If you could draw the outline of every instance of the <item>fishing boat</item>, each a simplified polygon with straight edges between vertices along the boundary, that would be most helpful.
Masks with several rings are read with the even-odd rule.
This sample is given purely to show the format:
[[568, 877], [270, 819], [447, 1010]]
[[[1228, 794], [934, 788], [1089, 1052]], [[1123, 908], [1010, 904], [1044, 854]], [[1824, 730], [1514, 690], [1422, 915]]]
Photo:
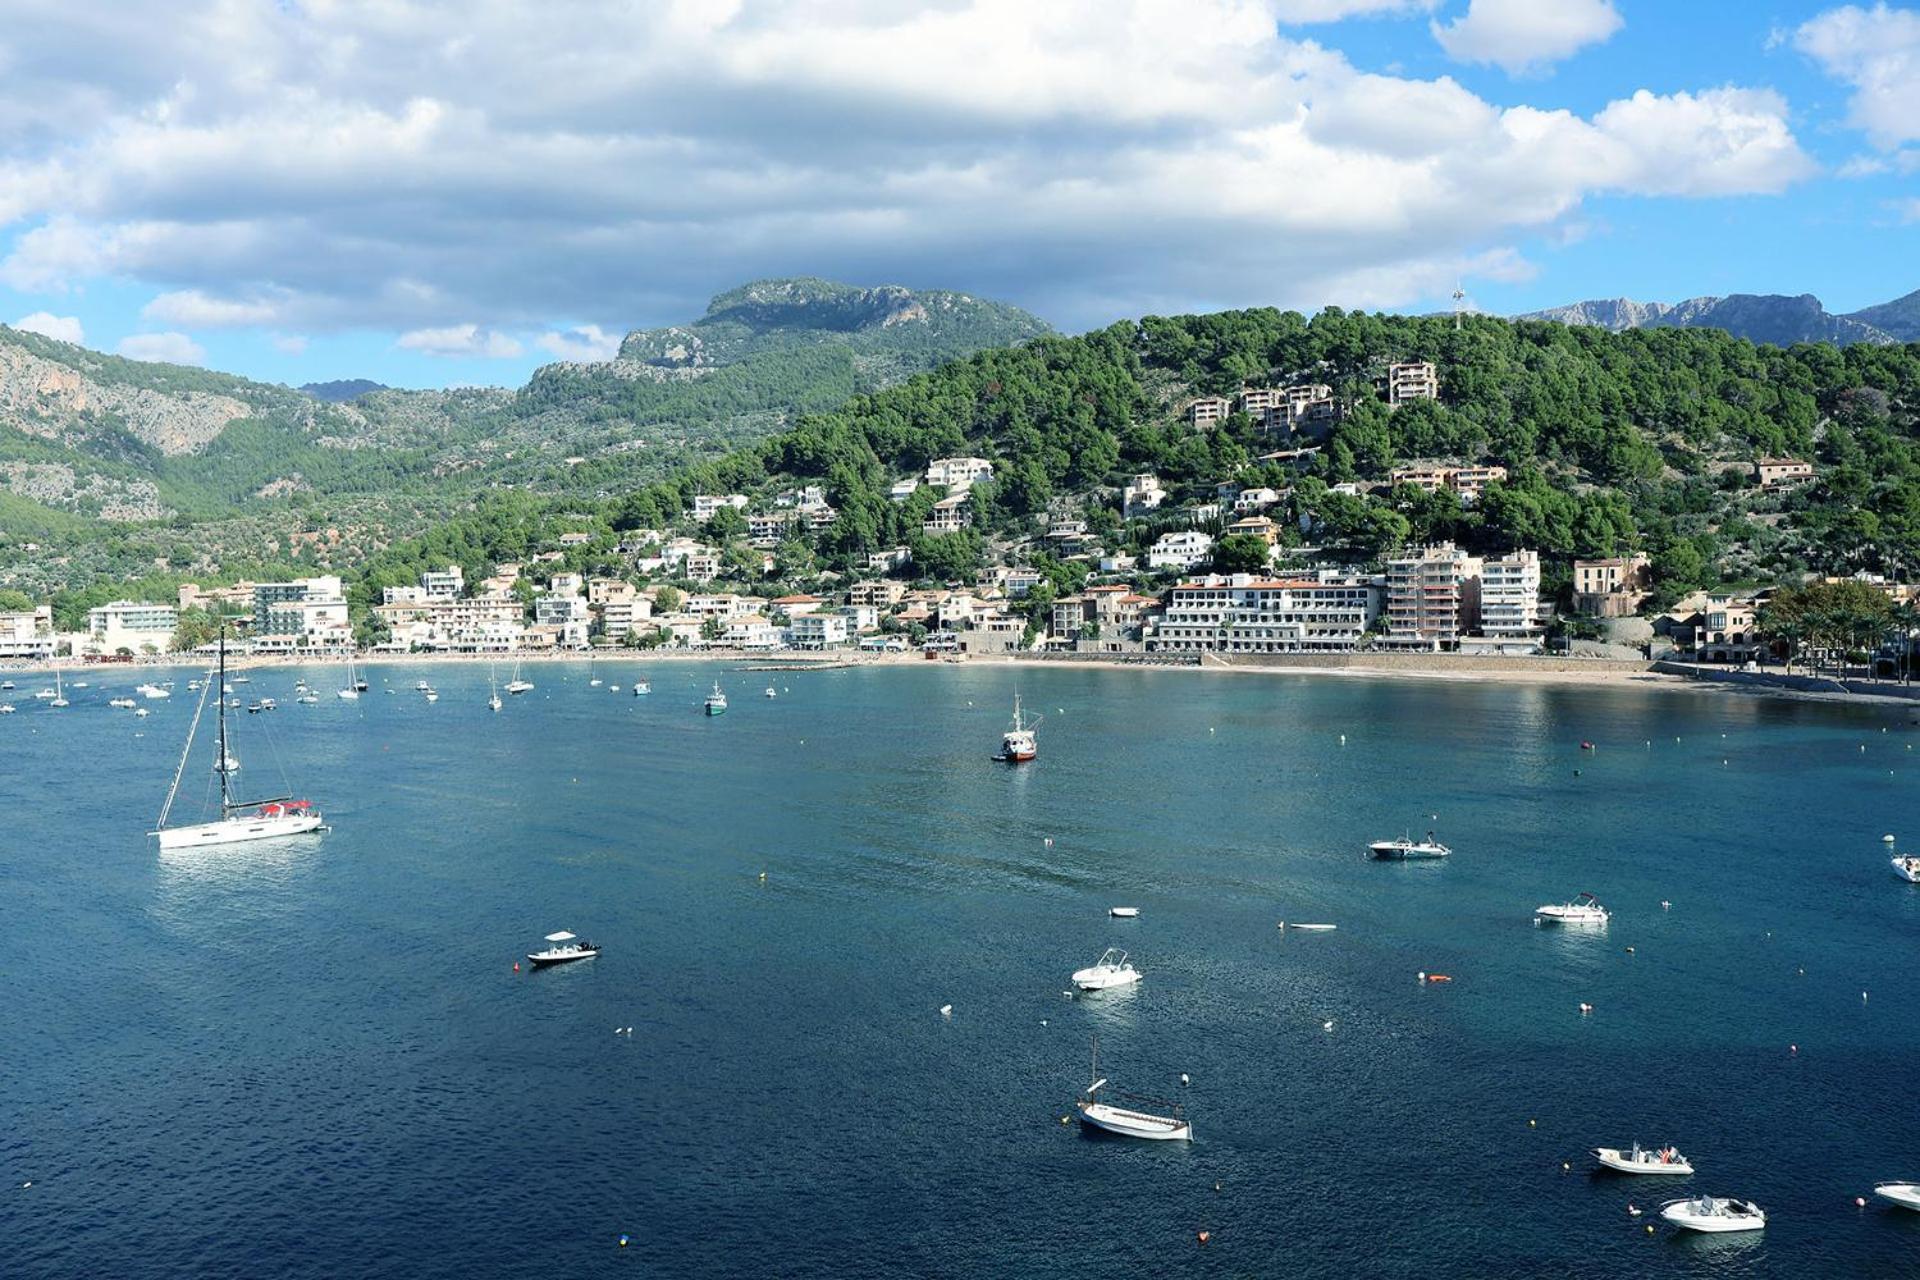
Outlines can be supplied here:
[[1592, 1149], [1592, 1155], [1601, 1166], [1619, 1173], [1679, 1176], [1691, 1175], [1694, 1171], [1692, 1165], [1671, 1144], [1648, 1150], [1636, 1142], [1626, 1149], [1600, 1147]]
[[535, 687], [533, 683], [522, 678], [520, 662], [516, 659], [512, 679], [504, 686], [507, 693], [511, 695], [519, 695], [530, 691]]
[[1766, 1214], [1756, 1205], [1744, 1200], [1706, 1196], [1697, 1196], [1670, 1202], [1662, 1207], [1661, 1216], [1677, 1227], [1700, 1232], [1718, 1233], [1760, 1230], [1766, 1226]]
[[1104, 952], [1094, 965], [1074, 972], [1072, 976], [1073, 985], [1084, 991], [1102, 990], [1132, 985], [1140, 980], [1143, 975], [1131, 964], [1125, 951], [1117, 948], [1110, 948]]
[[44, 688], [35, 692], [33, 696], [36, 701], [50, 701], [58, 696], [53, 688]]
[[993, 759], [1001, 762], [1022, 763], [1034, 760], [1037, 755], [1037, 742], [1035, 734], [1041, 718], [1037, 717], [1028, 722], [1023, 716], [1020, 696], [1016, 690], [1012, 723], [1003, 735], [1001, 750]]
[[194, 740], [206, 707], [209, 691], [225, 687], [225, 653], [223, 628], [218, 653], [220, 681], [209, 681], [203, 689], [176, 771], [154, 831], [162, 851], [298, 835], [326, 831], [323, 818], [308, 800], [285, 797], [248, 801], [234, 799], [232, 777], [238, 766], [229, 749], [225, 699], [214, 696], [217, 719], [216, 776], [219, 780], [221, 817], [214, 821], [192, 825], [168, 827], [168, 821], [192, 752]]
[[712, 691], [704, 701], [704, 713], [708, 716], [717, 716], [723, 714], [728, 708], [727, 699], [717, 680], [712, 687]]
[[438, 691], [430, 687], [424, 691], [424, 698], [429, 703], [437, 702], [439, 696]]
[[1407, 835], [1397, 839], [1372, 842], [1368, 847], [1372, 856], [1380, 860], [1416, 860], [1439, 859], [1449, 857], [1452, 850], [1435, 840], [1433, 831], [1429, 831], [1425, 839], [1416, 841]]
[[1920, 1183], [1906, 1182], [1888, 1182], [1875, 1185], [1874, 1191], [1876, 1195], [1904, 1208], [1920, 1211]]
[[1895, 856], [1889, 861], [1895, 875], [1911, 883], [1920, 883], [1920, 857], [1910, 856]]
[[313, 705], [319, 703], [319, 698], [317, 694], [310, 689], [303, 689], [295, 700], [300, 704]]
[[[1136, 1105], [1119, 1105], [1099, 1100], [1099, 1092], [1109, 1084], [1097, 1071], [1097, 1036], [1093, 1043], [1093, 1066], [1092, 1081], [1075, 1104], [1083, 1124], [1119, 1135], [1150, 1140], [1192, 1140], [1192, 1130], [1179, 1104], [1126, 1094], [1118, 1090], [1110, 1090], [1108, 1095]], [[1142, 1110], [1146, 1107], [1164, 1108], [1172, 1114], [1164, 1115]]]
[[564, 930], [547, 935], [544, 940], [549, 944], [544, 950], [526, 955], [529, 962], [538, 968], [591, 958], [598, 955], [601, 949], [597, 944], [577, 938], [575, 934]]
[[1583, 892], [1572, 902], [1542, 905], [1534, 913], [1537, 922], [1543, 924], [1560, 924], [1582, 926], [1604, 926], [1610, 921], [1610, 911], [1602, 906], [1592, 894]]

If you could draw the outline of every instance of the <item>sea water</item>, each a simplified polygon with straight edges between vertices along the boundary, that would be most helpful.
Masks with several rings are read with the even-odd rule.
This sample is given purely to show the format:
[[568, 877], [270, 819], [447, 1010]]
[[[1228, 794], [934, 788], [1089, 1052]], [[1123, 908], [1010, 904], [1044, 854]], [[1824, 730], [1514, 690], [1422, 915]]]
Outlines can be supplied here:
[[[321, 704], [292, 703], [293, 670], [257, 672], [245, 695], [278, 697], [279, 711], [233, 718], [240, 793], [313, 797], [334, 828], [317, 839], [162, 854], [148, 836], [194, 708], [184, 682], [144, 720], [105, 705], [138, 679], [105, 672], [63, 712], [29, 702], [0, 722], [0, 1276], [1064, 1276], [1910, 1275], [1920, 1271], [1920, 1217], [1870, 1200], [1875, 1181], [1920, 1177], [1920, 1116], [1911, 1102], [1920, 1014], [1913, 978], [1920, 891], [1890, 874], [1884, 832], [1920, 848], [1920, 731], [1907, 713], [1669, 690], [943, 665], [765, 673], [723, 664], [607, 662], [534, 668], [535, 689], [491, 713], [480, 667], [368, 667], [374, 688], [356, 704], [331, 697], [335, 672], [309, 668]], [[1192, 1144], [1112, 1140], [1061, 1122], [1088, 1081], [1093, 1038], [1112, 1086], [1183, 1104]], [[1689, 1190], [1751, 1198], [1770, 1214], [1762, 1237], [1681, 1237], [1657, 1222], [1657, 1205]], [[1676, 1143], [1700, 1173], [1674, 1182], [1594, 1174], [1589, 1147]], [[1117, 945], [1146, 975], [1134, 990], [1074, 998], [1067, 975]], [[1036, 763], [991, 763], [1016, 690], [1042, 719]], [[1532, 910], [1589, 890], [1615, 912], [1607, 929], [1539, 928]], [[1431, 830], [1455, 851], [1443, 864], [1369, 862], [1368, 841]], [[604, 945], [599, 959], [536, 973], [523, 955], [562, 927]], [[212, 786], [212, 740], [203, 727], [173, 820], [191, 818]], [[716, 674], [734, 704], [724, 718], [700, 714]]]

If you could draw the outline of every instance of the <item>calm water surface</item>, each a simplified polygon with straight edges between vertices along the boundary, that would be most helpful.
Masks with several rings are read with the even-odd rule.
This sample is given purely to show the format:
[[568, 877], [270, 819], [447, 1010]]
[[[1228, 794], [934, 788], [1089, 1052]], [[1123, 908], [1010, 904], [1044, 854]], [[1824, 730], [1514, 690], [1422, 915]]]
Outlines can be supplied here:
[[[147, 838], [193, 709], [184, 685], [144, 721], [104, 705], [136, 677], [102, 672], [59, 713], [14, 692], [22, 713], [0, 719], [0, 899], [6, 939], [0, 1042], [0, 1274], [7, 1276], [681, 1276], [1901, 1276], [1920, 1274], [1920, 1216], [1851, 1202], [1878, 1180], [1920, 1177], [1920, 1117], [1911, 1101], [1920, 1015], [1913, 979], [1920, 892], [1889, 874], [1883, 832], [1920, 847], [1920, 734], [1909, 715], [1698, 694], [1074, 670], [1018, 673], [1029, 708], [1043, 712], [1041, 760], [1019, 770], [991, 764], [1017, 673], [945, 666], [762, 675], [707, 665], [602, 663], [593, 689], [583, 666], [540, 666], [535, 691], [490, 714], [481, 669], [376, 667], [365, 699], [294, 704], [289, 672], [261, 673], [239, 691], [283, 707], [235, 722], [244, 788], [278, 790], [278, 760], [335, 823], [320, 840], [160, 856]], [[1184, 1101], [1195, 1143], [1130, 1144], [1063, 1126], [1095, 1036], [1115, 1084]], [[1628, 1216], [1688, 1187], [1758, 1200], [1772, 1220], [1761, 1239], [1680, 1238]], [[1592, 1175], [1587, 1147], [1674, 1141], [1703, 1172], [1664, 1186]], [[1070, 1000], [1066, 975], [1123, 945], [1148, 976], [1132, 993]], [[541, 935], [564, 926], [605, 944], [602, 958], [554, 972], [512, 971]], [[1432, 827], [1457, 851], [1447, 865], [1373, 864], [1367, 840]], [[1531, 909], [1589, 889], [1616, 911], [1606, 931], [1536, 929]], [[734, 708], [709, 721], [698, 703], [718, 672]], [[210, 742], [187, 768], [192, 803], [210, 781]], [[1279, 920], [1337, 922], [1337, 933], [1280, 932]], [[443, 694], [430, 706], [410, 686], [425, 673]]]

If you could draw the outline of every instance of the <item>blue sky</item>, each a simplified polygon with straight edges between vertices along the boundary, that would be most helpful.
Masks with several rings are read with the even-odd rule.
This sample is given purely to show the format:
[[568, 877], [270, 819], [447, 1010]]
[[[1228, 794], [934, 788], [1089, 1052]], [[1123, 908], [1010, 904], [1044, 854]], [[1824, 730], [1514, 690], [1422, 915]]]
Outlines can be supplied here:
[[1810, 292], [1844, 312], [1920, 289], [1920, 6], [1734, 2], [1730, 0], [857, 0], [558, 0], [545, 6], [481, 0], [457, 7], [400, 0], [187, 0], [144, 15], [0, 0], [0, 320], [143, 358], [178, 359], [287, 383], [360, 376], [404, 386], [521, 382], [541, 362], [607, 357], [623, 331], [693, 319], [712, 293], [756, 277], [797, 274], [958, 289], [1024, 304], [1069, 332], [1140, 314], [1265, 304], [1435, 310], [1460, 278], [1476, 306], [1503, 314], [1596, 296], [1664, 300], [1723, 292]]

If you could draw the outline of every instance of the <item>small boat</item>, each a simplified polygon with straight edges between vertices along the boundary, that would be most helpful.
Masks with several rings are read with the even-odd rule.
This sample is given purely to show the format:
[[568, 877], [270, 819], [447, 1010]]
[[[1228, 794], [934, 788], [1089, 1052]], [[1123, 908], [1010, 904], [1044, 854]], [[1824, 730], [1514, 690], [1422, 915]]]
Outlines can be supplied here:
[[220, 757], [216, 757], [212, 769], [217, 773], [234, 773], [240, 771], [241, 765], [237, 758], [230, 754]]
[[318, 695], [309, 689], [302, 691], [296, 700], [299, 703], [309, 705], [317, 704], [319, 701]]
[[416, 691], [424, 693], [431, 691], [431, 685], [425, 679], [417, 680], [414, 687]]
[[1109, 915], [1114, 918], [1130, 919], [1139, 917], [1139, 907], [1116, 906], [1110, 908]]
[[429, 703], [437, 702], [439, 695], [437, 690], [429, 689], [424, 693], [425, 700]]
[[49, 701], [49, 706], [56, 708], [65, 708], [71, 705], [64, 693], [64, 688], [61, 682], [61, 672], [56, 668], [56, 685], [53, 696]]
[[11, 680], [0, 681], [0, 690], [11, 691], [16, 688], [15, 682]]
[[1424, 840], [1416, 841], [1409, 836], [1404, 836], [1398, 839], [1372, 842], [1368, 847], [1372, 856], [1380, 860], [1412, 860], [1441, 859], [1450, 856], [1451, 850], [1434, 839], [1434, 833], [1429, 831]]
[[[134, 710], [134, 716], [144, 718], [150, 715], [150, 711], [144, 707], [136, 707]], [[9, 706], [6, 707], [0, 707], [0, 711], [5, 711], [9, 712], [13, 709]]]
[[1700, 1232], [1715, 1233], [1750, 1231], [1764, 1229], [1767, 1217], [1758, 1206], [1744, 1200], [1699, 1196], [1670, 1202], [1661, 1208], [1661, 1216], [1677, 1227]]
[[769, 699], [773, 699], [777, 697], [777, 690], [772, 686], [768, 686], [764, 692], [764, 696]]
[[52, 701], [57, 695], [55, 690], [50, 688], [45, 688], [35, 692], [34, 695], [35, 700], [44, 701]]
[[1561, 904], [1550, 904], [1539, 906], [1534, 914], [1536, 921], [1543, 924], [1589, 925], [1606, 925], [1610, 919], [1610, 911], [1602, 906], [1592, 894], [1583, 892], [1574, 901]]
[[236, 675], [232, 677], [231, 683], [236, 684], [246, 684], [250, 683], [250, 677], [243, 675]]
[[1097, 1073], [1097, 1037], [1093, 1045], [1093, 1080], [1075, 1104], [1083, 1124], [1119, 1135], [1150, 1140], [1192, 1140], [1192, 1131], [1180, 1105], [1149, 1098], [1138, 1098], [1113, 1090], [1112, 1095], [1143, 1106], [1165, 1107], [1172, 1115], [1161, 1115], [1127, 1106], [1116, 1105], [1098, 1100], [1098, 1092], [1109, 1083]]
[[1920, 1183], [1906, 1182], [1889, 1182], [1877, 1184], [1874, 1189], [1876, 1195], [1904, 1208], [1920, 1211]]
[[347, 681], [344, 687], [337, 691], [337, 697], [343, 700], [357, 700], [365, 687], [365, 682], [356, 678], [353, 659], [349, 654], [347, 661]]
[[16, 714], [16, 708], [10, 703], [0, 703], [0, 714]]
[[134, 709], [137, 705], [136, 700], [131, 698], [123, 697], [119, 698], [110, 699], [109, 706], [121, 709]]
[[507, 693], [511, 695], [519, 695], [530, 691], [535, 687], [533, 683], [523, 679], [521, 674], [520, 663], [516, 661], [512, 678], [504, 687]]
[[529, 962], [538, 967], [565, 963], [594, 957], [600, 953], [600, 947], [592, 942], [578, 939], [572, 932], [560, 931], [546, 936], [545, 941], [550, 944], [546, 949], [526, 955]]
[[1910, 856], [1896, 856], [1889, 861], [1896, 876], [1911, 883], [1920, 883], [1920, 857]]
[[1040, 719], [1036, 717], [1029, 721], [1023, 718], [1020, 696], [1016, 690], [1012, 723], [1004, 733], [1000, 753], [992, 758], [997, 762], [1022, 763], [1033, 761], [1037, 756], [1037, 741], [1035, 735]]
[[650, 683], [644, 680], [640, 680], [635, 682], [632, 688], [632, 695], [636, 697], [650, 694]]
[[1140, 980], [1143, 975], [1129, 962], [1126, 951], [1111, 947], [1104, 952], [1096, 964], [1072, 973], [1072, 983], [1083, 991], [1102, 990], [1132, 985]]
[[74, 685], [75, 689], [83, 689], [89, 687], [89, 683], [86, 681], [76, 681]]
[[272, 711], [277, 709], [277, 701], [271, 697], [264, 697], [259, 700], [258, 705], [262, 711]]
[[171, 691], [163, 686], [150, 683], [138, 686], [135, 691], [148, 700], [166, 699], [171, 696]]
[[1694, 1173], [1692, 1165], [1671, 1145], [1648, 1150], [1635, 1142], [1626, 1150], [1602, 1147], [1591, 1149], [1596, 1162], [1608, 1169], [1625, 1174], [1676, 1175], [1682, 1176]]
[[1326, 923], [1300, 923], [1281, 921], [1278, 926], [1279, 928], [1313, 932], [1332, 931], [1337, 929], [1336, 924]]
[[711, 694], [703, 701], [704, 712], [708, 717], [722, 715], [727, 709], [728, 705], [726, 697], [720, 687], [719, 683], [715, 681]]

